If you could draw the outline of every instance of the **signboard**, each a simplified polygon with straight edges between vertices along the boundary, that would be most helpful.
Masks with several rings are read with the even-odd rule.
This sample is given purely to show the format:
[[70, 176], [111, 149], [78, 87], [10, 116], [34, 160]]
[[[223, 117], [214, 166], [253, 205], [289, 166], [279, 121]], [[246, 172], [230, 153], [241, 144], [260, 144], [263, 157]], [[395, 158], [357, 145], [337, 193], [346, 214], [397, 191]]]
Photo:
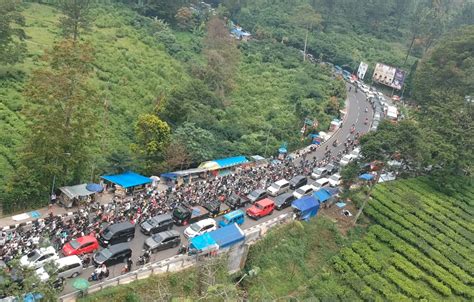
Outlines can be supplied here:
[[377, 62], [374, 72], [373, 77], [373, 81], [380, 83], [398, 90], [401, 90], [404, 82], [405, 76], [405, 71], [396, 68], [391, 66], [385, 65]]
[[365, 77], [365, 73], [366, 73], [368, 68], [368, 64], [367, 64], [363, 62], [361, 62], [358, 69], [357, 74], [357, 75], [359, 79], [363, 79]]

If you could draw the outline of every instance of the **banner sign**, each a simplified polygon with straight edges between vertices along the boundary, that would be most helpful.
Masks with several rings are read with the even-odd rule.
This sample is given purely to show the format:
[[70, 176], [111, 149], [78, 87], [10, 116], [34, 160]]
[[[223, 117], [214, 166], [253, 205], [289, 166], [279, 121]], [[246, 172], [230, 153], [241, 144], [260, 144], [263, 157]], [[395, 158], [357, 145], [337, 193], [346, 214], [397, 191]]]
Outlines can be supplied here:
[[373, 78], [374, 81], [385, 85], [398, 90], [401, 90], [405, 79], [405, 71], [397, 68], [379, 63], [377, 63], [374, 71]]
[[363, 62], [361, 62], [358, 69], [357, 74], [357, 75], [359, 79], [363, 79], [365, 77], [365, 73], [366, 73], [368, 68], [368, 64], [367, 64]]

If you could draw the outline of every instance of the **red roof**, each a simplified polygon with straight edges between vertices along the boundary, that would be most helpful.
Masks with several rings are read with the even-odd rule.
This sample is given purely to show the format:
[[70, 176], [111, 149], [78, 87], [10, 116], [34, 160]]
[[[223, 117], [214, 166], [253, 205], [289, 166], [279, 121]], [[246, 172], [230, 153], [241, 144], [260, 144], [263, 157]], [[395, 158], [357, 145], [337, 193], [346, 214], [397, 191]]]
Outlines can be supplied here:
[[264, 207], [268, 205], [274, 204], [274, 201], [270, 200], [272, 199], [266, 198], [257, 202], [258, 203], [262, 206]]

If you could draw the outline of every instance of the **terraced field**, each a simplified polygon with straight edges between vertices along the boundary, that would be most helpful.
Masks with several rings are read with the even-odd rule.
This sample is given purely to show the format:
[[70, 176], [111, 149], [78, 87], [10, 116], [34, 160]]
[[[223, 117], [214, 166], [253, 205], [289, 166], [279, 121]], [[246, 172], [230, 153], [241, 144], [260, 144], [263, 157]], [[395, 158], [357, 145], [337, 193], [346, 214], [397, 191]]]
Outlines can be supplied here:
[[364, 238], [341, 250], [339, 254], [332, 258], [334, 268], [338, 273], [336, 279], [347, 287], [348, 292], [362, 300], [397, 301], [427, 300], [432, 301], [474, 301], [474, 186], [461, 188], [455, 196], [449, 196], [434, 190], [426, 179], [419, 178], [378, 185], [373, 191], [372, 198], [365, 212], [374, 222]]

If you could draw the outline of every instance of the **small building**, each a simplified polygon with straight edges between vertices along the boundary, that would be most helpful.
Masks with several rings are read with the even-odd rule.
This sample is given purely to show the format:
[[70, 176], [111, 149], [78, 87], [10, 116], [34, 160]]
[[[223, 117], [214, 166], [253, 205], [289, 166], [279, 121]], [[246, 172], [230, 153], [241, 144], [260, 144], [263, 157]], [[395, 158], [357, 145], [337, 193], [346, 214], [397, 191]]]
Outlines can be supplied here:
[[76, 205], [81, 201], [88, 201], [86, 202], [92, 201], [94, 197], [95, 191], [91, 191], [87, 189], [87, 184], [81, 184], [73, 186], [68, 186], [60, 187], [61, 194], [59, 196], [59, 201], [65, 208], [70, 208]]
[[105, 182], [106, 184], [110, 184], [115, 190], [115, 195], [118, 196], [125, 197], [125, 195], [135, 193], [135, 192], [144, 190], [146, 185], [152, 183], [152, 179], [130, 171], [121, 174], [113, 175], [106, 175], [101, 177]]
[[245, 31], [239, 26], [236, 26], [230, 30], [231, 35], [236, 39], [243, 41], [247, 41], [251, 38], [251, 34]]
[[232, 170], [238, 166], [249, 163], [248, 159], [244, 156], [236, 156], [233, 157], [218, 159], [201, 163], [198, 168], [206, 170], [211, 172], [213, 176], [222, 175], [220, 176], [229, 174]]

